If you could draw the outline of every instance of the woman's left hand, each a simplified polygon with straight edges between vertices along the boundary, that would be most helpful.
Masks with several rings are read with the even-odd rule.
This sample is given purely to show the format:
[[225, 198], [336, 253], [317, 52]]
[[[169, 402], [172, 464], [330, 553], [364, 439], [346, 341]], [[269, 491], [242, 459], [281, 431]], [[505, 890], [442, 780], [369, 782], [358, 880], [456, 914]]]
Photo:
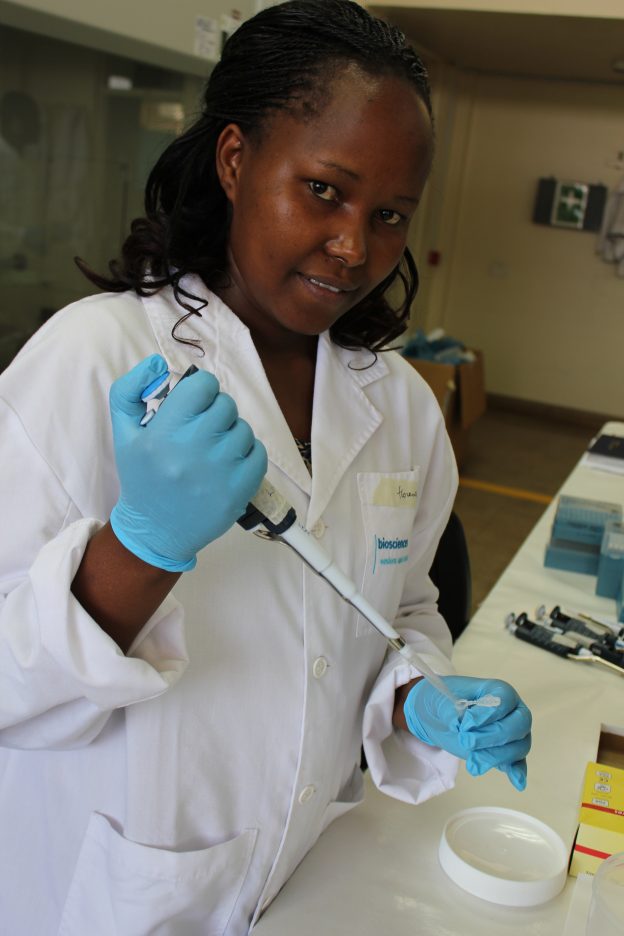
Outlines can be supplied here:
[[443, 676], [442, 679], [456, 698], [472, 701], [490, 694], [501, 699], [497, 707], [471, 705], [460, 716], [451, 701], [423, 678], [410, 690], [404, 705], [404, 714], [410, 732], [425, 743], [444, 749], [466, 761], [467, 770], [474, 776], [480, 776], [493, 767], [505, 772], [516, 789], [522, 790], [526, 787], [527, 769], [526, 757], [531, 747], [531, 713], [512, 686], [503, 681], [459, 676]]

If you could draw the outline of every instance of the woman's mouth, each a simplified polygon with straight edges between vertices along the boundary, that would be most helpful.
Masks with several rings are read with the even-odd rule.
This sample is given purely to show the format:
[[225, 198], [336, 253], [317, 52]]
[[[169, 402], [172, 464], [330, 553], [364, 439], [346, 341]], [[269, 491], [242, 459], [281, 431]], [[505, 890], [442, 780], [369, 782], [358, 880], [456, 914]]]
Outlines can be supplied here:
[[300, 274], [303, 280], [316, 295], [324, 295], [328, 297], [335, 296], [343, 296], [356, 291], [357, 287], [350, 284], [341, 284], [326, 278], [320, 278], [303, 274]]
[[323, 282], [313, 277], [308, 277], [311, 283], [329, 291], [335, 293], [339, 293], [343, 291], [339, 288]]

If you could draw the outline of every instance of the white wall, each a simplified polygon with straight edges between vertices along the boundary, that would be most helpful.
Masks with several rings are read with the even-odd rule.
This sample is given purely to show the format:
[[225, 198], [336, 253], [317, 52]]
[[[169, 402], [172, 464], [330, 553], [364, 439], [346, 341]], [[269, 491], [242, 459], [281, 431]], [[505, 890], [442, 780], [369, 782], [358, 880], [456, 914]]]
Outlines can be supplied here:
[[379, 7], [422, 8], [440, 10], [482, 11], [491, 12], [599, 17], [612, 18], [624, 18], [624, 10], [622, 0], [374, 0], [374, 6]]
[[[485, 352], [488, 391], [521, 399], [601, 413], [624, 414], [624, 381], [622, 377], [622, 354], [624, 347], [624, 282], [596, 253], [596, 234], [538, 226], [530, 221], [538, 178], [546, 176], [604, 184], [612, 189], [624, 175], [624, 163], [617, 156], [624, 148], [624, 90], [621, 86], [470, 75], [447, 68], [438, 75], [439, 118], [438, 159], [417, 244], [423, 283], [414, 325], [438, 326]], [[436, 269], [425, 266], [426, 253], [431, 247], [442, 251], [442, 264]]]
[[51, 38], [60, 39], [193, 74], [206, 75], [206, 60], [198, 56], [195, 51], [196, 23], [198, 16], [218, 18], [223, 14], [231, 14], [233, 7], [246, 18], [260, 8], [263, 0], [238, 0], [230, 5], [226, 0], [177, 0], [170, 2], [155, 3], [151, 0], [103, 0], [97, 2], [81, 0], [0, 0], [0, 23], [17, 28], [41, 33]]

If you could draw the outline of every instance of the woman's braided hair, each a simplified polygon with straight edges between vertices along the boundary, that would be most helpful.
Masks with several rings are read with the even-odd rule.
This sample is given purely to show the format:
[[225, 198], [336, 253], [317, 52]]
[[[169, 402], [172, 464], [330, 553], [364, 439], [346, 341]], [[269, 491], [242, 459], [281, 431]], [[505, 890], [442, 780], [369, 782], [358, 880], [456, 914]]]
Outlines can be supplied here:
[[[328, 97], [332, 76], [351, 62], [373, 76], [394, 75], [413, 85], [431, 115], [430, 91], [426, 69], [399, 29], [372, 16], [352, 0], [291, 0], [265, 9], [242, 24], [224, 45], [222, 56], [207, 81], [200, 118], [165, 149], [148, 177], [145, 195], [145, 216], [134, 220], [119, 259], [109, 262], [110, 277], [96, 275], [80, 258], [76, 261], [85, 275], [98, 287], [115, 291], [135, 290], [139, 295], [147, 295], [170, 284], [180, 304], [191, 314], [199, 314], [205, 303], [185, 291], [179, 283], [184, 274], [197, 273], [208, 286], [222, 281], [226, 263], [228, 203], [217, 176], [215, 155], [218, 137], [227, 124], [236, 122], [247, 135], [260, 138], [273, 112], [290, 111], [303, 120], [319, 112]], [[406, 329], [410, 307], [418, 286], [417, 268], [407, 248], [400, 264], [373, 291], [331, 327], [332, 341], [345, 347], [379, 350]], [[397, 279], [403, 284], [404, 297], [398, 308], [392, 308], [385, 295]]]

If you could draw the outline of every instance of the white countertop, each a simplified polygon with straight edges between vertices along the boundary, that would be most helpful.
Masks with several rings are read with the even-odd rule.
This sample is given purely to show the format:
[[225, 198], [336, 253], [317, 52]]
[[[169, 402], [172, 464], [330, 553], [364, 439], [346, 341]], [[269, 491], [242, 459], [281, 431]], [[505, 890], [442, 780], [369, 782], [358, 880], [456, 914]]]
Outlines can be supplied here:
[[[471, 778], [462, 766], [455, 789], [421, 805], [410, 806], [378, 793], [367, 775], [365, 803], [331, 825], [254, 928], [258, 936], [306, 936], [353, 934], [360, 936], [480, 936], [562, 936], [575, 881], [569, 877], [564, 891], [551, 902], [528, 910], [496, 906], [464, 892], [447, 877], [438, 864], [438, 844], [444, 824], [456, 811], [474, 806], [501, 806], [526, 812], [551, 825], [571, 848], [576, 828], [585, 763], [595, 758], [601, 723], [624, 727], [624, 679], [600, 666], [567, 661], [517, 639], [505, 630], [504, 621], [509, 611], [533, 613], [538, 605], [615, 617], [615, 601], [594, 596], [595, 577], [543, 568], [543, 557], [557, 500], [548, 508], [455, 645], [454, 664], [461, 674], [504, 678], [516, 687], [533, 712], [533, 739], [527, 789], [518, 794], [503, 774], [492, 771], [480, 778]], [[624, 504], [624, 476], [578, 466], [558, 492]], [[602, 431], [624, 436], [624, 423], [608, 423]]]

